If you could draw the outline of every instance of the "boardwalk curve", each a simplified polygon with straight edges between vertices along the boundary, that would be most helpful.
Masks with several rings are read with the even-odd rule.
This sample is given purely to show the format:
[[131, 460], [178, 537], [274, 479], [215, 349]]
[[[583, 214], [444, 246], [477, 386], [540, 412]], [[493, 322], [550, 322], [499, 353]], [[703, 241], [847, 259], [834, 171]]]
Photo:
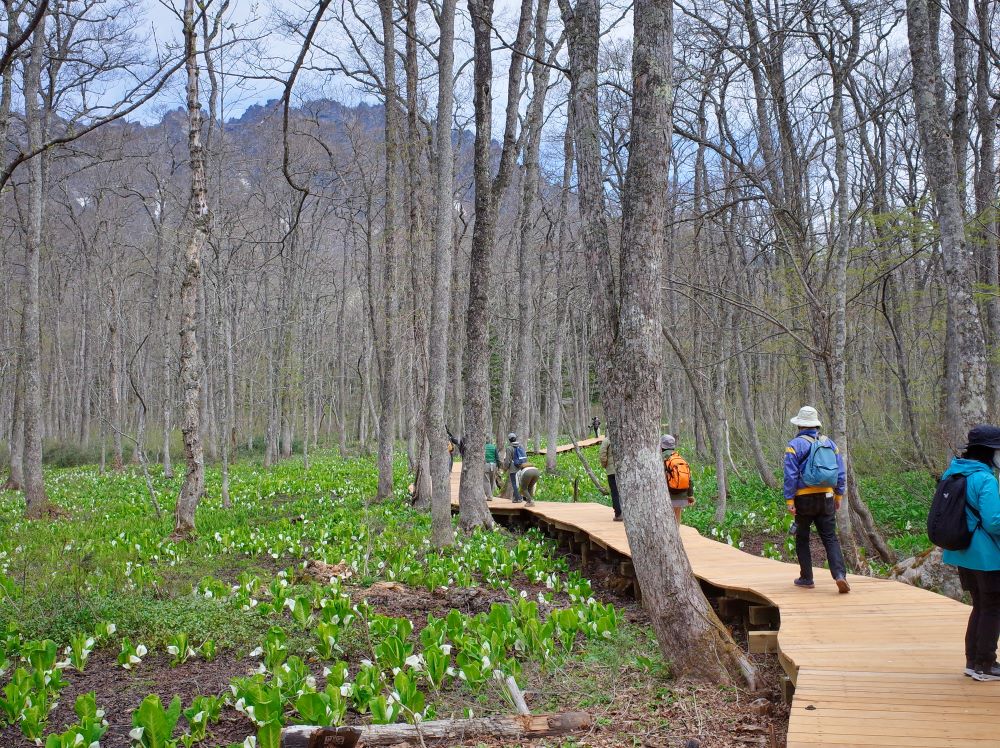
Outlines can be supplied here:
[[[965, 629], [970, 607], [940, 595], [889, 580], [850, 575], [851, 594], [839, 595], [827, 569], [816, 569], [817, 588], [809, 591], [792, 586], [798, 566], [753, 555], [701, 536], [694, 528], [681, 527], [681, 536], [696, 577], [734, 596], [776, 606], [781, 613], [777, 641], [779, 658], [795, 687], [788, 732], [788, 748], [850, 748], [869, 746], [932, 748], [1000, 746], [1000, 683], [977, 683], [963, 676]], [[531, 509], [499, 498], [489, 502], [494, 515], [516, 515], [587, 537], [592, 544], [631, 558], [623, 524], [614, 522], [611, 508], [595, 503], [537, 502]], [[452, 502], [457, 506], [459, 478], [457, 470], [452, 476]]]

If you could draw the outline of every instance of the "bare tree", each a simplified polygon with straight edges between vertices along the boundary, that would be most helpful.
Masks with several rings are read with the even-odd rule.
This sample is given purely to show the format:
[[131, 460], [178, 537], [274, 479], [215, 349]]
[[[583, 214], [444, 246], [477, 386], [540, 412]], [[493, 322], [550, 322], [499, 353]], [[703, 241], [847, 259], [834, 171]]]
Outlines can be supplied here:
[[184, 274], [181, 289], [180, 380], [183, 397], [183, 420], [182, 425], [186, 470], [175, 513], [175, 534], [181, 536], [193, 534], [195, 530], [195, 512], [204, 492], [204, 457], [202, 445], [201, 404], [201, 365], [197, 331], [199, 318], [199, 300], [202, 283], [201, 255], [207, 241], [209, 216], [207, 182], [203, 155], [201, 105], [199, 94], [199, 75], [196, 18], [194, 0], [185, 0], [183, 19], [185, 54], [189, 160], [191, 187], [190, 209], [192, 220], [191, 232], [183, 252]]

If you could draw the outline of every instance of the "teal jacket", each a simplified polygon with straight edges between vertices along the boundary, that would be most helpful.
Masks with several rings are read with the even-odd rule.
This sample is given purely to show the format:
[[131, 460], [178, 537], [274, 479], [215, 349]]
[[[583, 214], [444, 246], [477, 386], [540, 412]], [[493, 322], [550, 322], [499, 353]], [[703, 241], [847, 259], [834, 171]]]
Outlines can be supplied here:
[[[982, 518], [983, 528], [975, 531], [969, 548], [959, 551], [944, 550], [943, 555], [944, 563], [969, 569], [984, 571], [1000, 571], [1000, 486], [990, 467], [978, 461], [955, 458], [943, 477], [958, 474], [966, 475], [967, 503], [978, 510]], [[967, 520], [970, 531], [978, 524], [971, 512], [967, 510]]]

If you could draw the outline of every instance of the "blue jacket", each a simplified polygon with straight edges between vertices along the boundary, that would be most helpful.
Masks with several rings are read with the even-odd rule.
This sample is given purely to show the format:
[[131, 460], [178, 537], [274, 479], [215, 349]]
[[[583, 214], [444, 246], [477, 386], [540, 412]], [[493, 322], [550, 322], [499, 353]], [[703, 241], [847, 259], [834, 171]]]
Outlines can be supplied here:
[[815, 428], [805, 428], [800, 430], [797, 436], [790, 441], [786, 449], [784, 460], [784, 496], [787, 502], [792, 503], [797, 496], [833, 490], [836, 497], [841, 498], [845, 492], [846, 482], [846, 473], [843, 458], [834, 444], [834, 448], [837, 454], [838, 477], [836, 486], [820, 487], [807, 486], [802, 482], [801, 473], [809, 454], [812, 442], [804, 437], [809, 437], [815, 440], [819, 435], [819, 430]]
[[[943, 477], [959, 474], [966, 475], [966, 502], [980, 512], [983, 528], [975, 531], [970, 546], [966, 549], [958, 551], [944, 550], [943, 555], [944, 563], [969, 569], [984, 571], [1000, 571], [1000, 491], [997, 480], [990, 467], [978, 461], [959, 458], [954, 458]], [[968, 527], [971, 531], [977, 524], [972, 512], [967, 510]]]

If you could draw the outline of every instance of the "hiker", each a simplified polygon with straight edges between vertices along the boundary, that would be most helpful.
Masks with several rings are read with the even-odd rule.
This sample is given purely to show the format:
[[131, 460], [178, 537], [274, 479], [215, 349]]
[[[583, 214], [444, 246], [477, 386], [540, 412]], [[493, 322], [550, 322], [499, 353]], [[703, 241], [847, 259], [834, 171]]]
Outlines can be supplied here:
[[540, 474], [538, 468], [529, 464], [524, 466], [518, 473], [516, 482], [519, 489], [520, 493], [524, 499], [526, 506], [534, 506], [534, 495]]
[[796, 553], [800, 567], [800, 576], [793, 582], [798, 587], [810, 589], [815, 587], [810, 546], [810, 530], [814, 523], [825, 549], [831, 573], [840, 593], [847, 593], [851, 590], [846, 578], [846, 568], [841, 547], [836, 531], [836, 512], [839, 508], [845, 491], [846, 477], [843, 458], [833, 441], [820, 433], [821, 423], [816, 408], [804, 405], [790, 422], [799, 429], [796, 435], [788, 444], [784, 459], [784, 495], [789, 513], [794, 515]]
[[508, 435], [508, 446], [507, 469], [513, 495], [512, 503], [520, 503], [522, 500], [519, 490], [517, 480], [517, 474], [520, 470], [527, 462], [527, 456], [524, 448], [518, 441], [517, 435], [513, 432]]
[[449, 460], [449, 472], [452, 472], [454, 461], [454, 454], [457, 448], [457, 450], [460, 455], [464, 455], [464, 439], [455, 437], [446, 425], [446, 430], [449, 442], [448, 446]]
[[[965, 640], [966, 662], [964, 674], [978, 681], [1000, 681], [1000, 666], [996, 661], [998, 641], [1000, 634], [1000, 494], [994, 470], [1000, 466], [1000, 428], [990, 425], [979, 425], [970, 430], [962, 456], [954, 458], [941, 480], [941, 486], [946, 486], [949, 480], [959, 476], [964, 477], [965, 491], [965, 528], [969, 533], [959, 545], [969, 544], [958, 550], [944, 550], [942, 559], [944, 563], [957, 567], [962, 588], [970, 594], [972, 605]], [[939, 498], [936, 493], [932, 513]], [[963, 506], [960, 502], [952, 506]]]
[[496, 445], [492, 439], [488, 437], [485, 449], [484, 489], [488, 501], [492, 500], [497, 483], [498, 461]]
[[616, 476], [616, 467], [613, 454], [610, 445], [610, 440], [606, 437], [601, 445], [599, 453], [600, 463], [607, 474], [609, 490], [611, 495], [612, 505], [614, 512], [614, 521], [623, 522], [621, 505]]
[[671, 503], [677, 524], [681, 525], [681, 513], [683, 508], [694, 504], [694, 490], [690, 467], [686, 460], [676, 451], [677, 442], [674, 436], [668, 434], [661, 437], [660, 446], [664, 467]]
[[594, 432], [594, 438], [596, 439], [600, 437], [599, 430], [601, 423], [598, 417], [596, 415], [592, 418], [591, 425]]

